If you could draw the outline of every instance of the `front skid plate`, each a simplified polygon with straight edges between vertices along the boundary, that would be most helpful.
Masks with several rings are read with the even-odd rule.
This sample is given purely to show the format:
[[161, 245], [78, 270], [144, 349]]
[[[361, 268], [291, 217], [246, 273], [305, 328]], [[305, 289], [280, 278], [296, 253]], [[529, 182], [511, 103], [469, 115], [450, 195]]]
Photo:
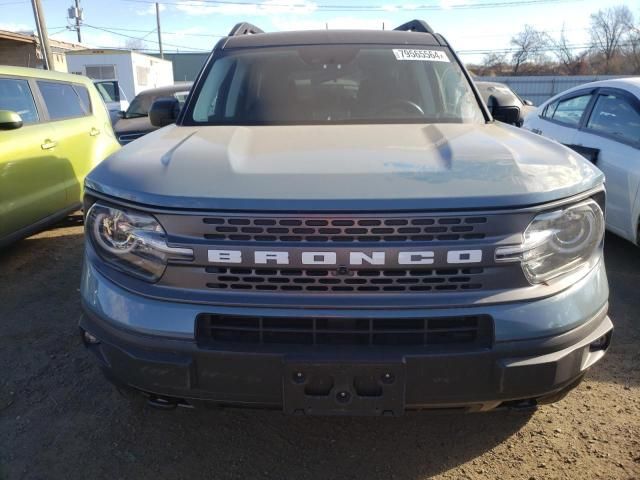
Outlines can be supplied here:
[[288, 414], [309, 415], [348, 415], [379, 416], [383, 415], [398, 416], [404, 414], [405, 404], [405, 363], [383, 364], [339, 364], [335, 363], [327, 364], [296, 362], [286, 362], [283, 371], [283, 396], [284, 412]]

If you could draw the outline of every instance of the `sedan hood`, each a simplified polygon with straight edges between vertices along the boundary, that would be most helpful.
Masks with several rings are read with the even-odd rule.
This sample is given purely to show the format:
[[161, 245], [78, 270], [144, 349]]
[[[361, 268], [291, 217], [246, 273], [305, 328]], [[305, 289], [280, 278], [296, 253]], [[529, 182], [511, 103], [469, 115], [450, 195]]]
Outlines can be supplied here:
[[122, 118], [118, 120], [114, 126], [114, 132], [118, 134], [136, 132], [149, 132], [157, 129], [151, 125], [150, 120], [148, 116], [144, 116], [142, 117]]
[[570, 150], [554, 142], [517, 128], [498, 124], [446, 124], [412, 125], [247, 126], [165, 127], [125, 147], [96, 167], [87, 179], [87, 187], [98, 192], [142, 204], [170, 208], [241, 210], [354, 210], [499, 208], [537, 204], [581, 193], [603, 182], [603, 175], [597, 168]]

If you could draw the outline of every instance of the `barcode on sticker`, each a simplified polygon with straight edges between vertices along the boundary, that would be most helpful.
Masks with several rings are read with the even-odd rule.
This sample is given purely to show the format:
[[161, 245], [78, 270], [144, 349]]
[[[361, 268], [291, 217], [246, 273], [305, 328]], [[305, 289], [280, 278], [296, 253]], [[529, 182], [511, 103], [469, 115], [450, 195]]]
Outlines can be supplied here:
[[425, 61], [450, 62], [450, 61], [446, 54], [442, 51], [434, 50], [412, 49], [392, 49], [393, 52], [397, 60]]

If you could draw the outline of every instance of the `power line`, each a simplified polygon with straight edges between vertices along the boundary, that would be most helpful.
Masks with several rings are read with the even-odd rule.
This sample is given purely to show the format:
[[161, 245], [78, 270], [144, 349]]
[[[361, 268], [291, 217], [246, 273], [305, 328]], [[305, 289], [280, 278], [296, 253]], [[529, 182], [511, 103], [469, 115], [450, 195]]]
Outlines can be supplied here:
[[[514, 53], [520, 51], [518, 48], [511, 48], [509, 49], [483, 49], [457, 50], [457, 53], [466, 55], [481, 54], [489, 54], [493, 53], [500, 54], [505, 54]], [[578, 50], [588, 50], [592, 48], [592, 45], [566, 45], [568, 46], [556, 47], [547, 47], [539, 49], [531, 53], [550, 53], [569, 50], [573, 51]], [[617, 46], [620, 48], [631, 47], [634, 43], [621, 43]]]
[[[479, 49], [457, 50], [456, 51], [461, 54], [482, 53], [505, 53], [505, 54], [518, 52], [521, 49], [517, 48], [508, 48], [506, 49]], [[536, 49], [535, 53], [543, 53], [566, 50], [582, 50], [590, 48], [590, 45], [568, 45], [565, 47], [548, 47]]]
[[[423, 4], [409, 6], [403, 5], [386, 5], [382, 6], [362, 5], [325, 5], [303, 4], [290, 4], [243, 2], [235, 0], [225, 0], [171, 1], [165, 0], [158, 3], [174, 6], [210, 8], [229, 6], [242, 6], [255, 7], [266, 10], [271, 8], [310, 9], [327, 12], [380, 12], [411, 11], [469, 10], [476, 9], [518, 7], [554, 3], [574, 3], [582, 0], [525, 0], [480, 2], [447, 6], [436, 4], [429, 5]], [[120, 0], [124, 2], [151, 4], [157, 3], [152, 0]]]
[[[195, 36], [221, 38], [227, 36], [226, 34], [213, 34], [195, 33], [173, 32], [168, 32], [163, 30], [161, 34], [166, 35], [191, 36]], [[147, 33], [150, 31], [147, 29], [138, 29], [126, 28], [107, 26], [101, 26], [98, 28], [108, 29], [116, 31], [128, 32], [141, 33]], [[151, 33], [156, 32], [155, 28]], [[53, 28], [58, 28], [57, 26]]]
[[[131, 39], [158, 44], [158, 42], [153, 40], [145, 40], [143, 36], [142, 38], [124, 34], [108, 29], [91, 25], [85, 23], [84, 26], [86, 27], [105, 32]], [[188, 50], [201, 51], [188, 46], [174, 44], [163, 42], [165, 44], [177, 48]], [[146, 34], [153, 33], [153, 31], [151, 32]]]
[[[162, 34], [171, 35], [194, 37], [222, 38], [228, 35], [226, 34], [197, 33], [181, 32], [169, 32], [163, 30]], [[457, 36], [454, 38], [498, 38], [511, 37], [511, 34], [479, 34], [477, 35], [463, 35]], [[140, 33], [148, 33], [149, 29], [144, 29], [126, 28], [110, 26], [101, 26], [99, 27], [117, 31]], [[589, 30], [586, 26], [585, 28], [573, 29], [568, 29], [564, 31], [584, 31]], [[563, 30], [545, 30], [546, 33], [557, 33]], [[53, 27], [53, 29], [65, 28], [67, 27]]]

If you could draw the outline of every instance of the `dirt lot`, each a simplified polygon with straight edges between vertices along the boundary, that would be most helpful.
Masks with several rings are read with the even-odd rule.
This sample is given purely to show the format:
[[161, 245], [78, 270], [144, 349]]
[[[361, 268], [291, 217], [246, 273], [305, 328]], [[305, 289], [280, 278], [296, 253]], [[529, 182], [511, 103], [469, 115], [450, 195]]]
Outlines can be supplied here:
[[81, 343], [75, 326], [80, 312], [78, 288], [82, 255], [81, 218], [76, 215], [51, 230], [22, 241], [0, 253], [0, 479], [172, 478], [359, 479], [466, 479], [640, 479], [640, 250], [613, 236], [607, 238], [607, 257], [611, 288], [611, 316], [616, 326], [613, 345], [606, 359], [588, 374], [586, 381], [563, 401], [529, 414], [504, 412], [472, 415], [439, 415], [409, 414], [402, 418], [310, 418], [286, 417], [276, 412], [236, 410], [182, 410], [164, 412], [129, 403], [106, 383]]

